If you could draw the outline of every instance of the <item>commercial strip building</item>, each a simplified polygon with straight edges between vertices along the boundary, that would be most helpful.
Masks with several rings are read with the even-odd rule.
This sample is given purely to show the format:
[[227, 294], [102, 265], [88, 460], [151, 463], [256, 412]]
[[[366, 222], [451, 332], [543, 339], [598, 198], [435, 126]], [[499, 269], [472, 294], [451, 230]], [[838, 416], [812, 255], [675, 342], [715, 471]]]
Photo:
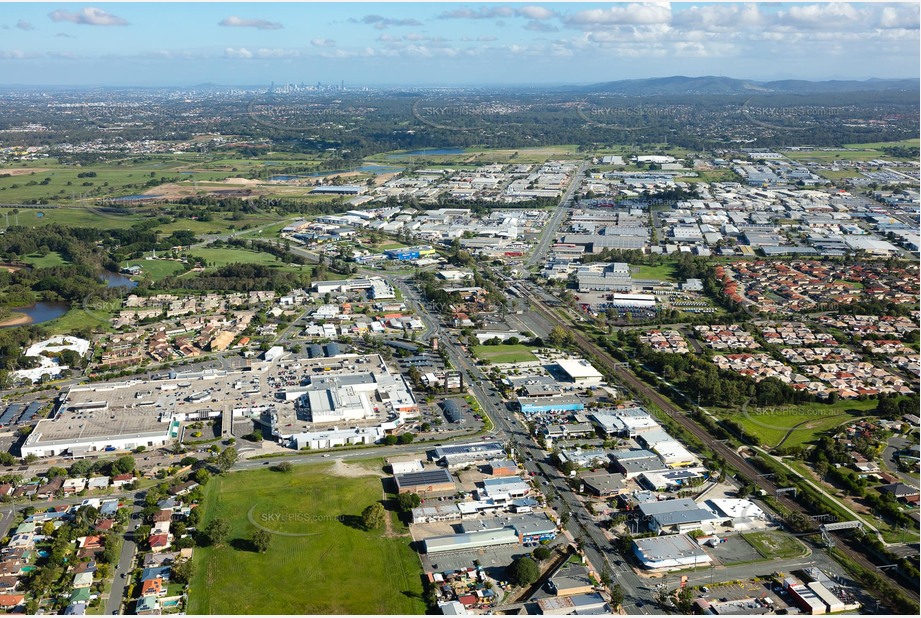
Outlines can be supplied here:
[[453, 493], [456, 489], [452, 474], [443, 468], [434, 468], [420, 472], [411, 472], [393, 475], [399, 493], [415, 493], [421, 496], [439, 493]]
[[711, 558], [699, 545], [685, 534], [676, 534], [638, 539], [633, 541], [633, 553], [644, 568], [650, 570], [665, 570], [704, 566], [711, 564]]
[[498, 442], [480, 442], [467, 444], [440, 446], [435, 448], [435, 460], [450, 469], [475, 464], [484, 464], [491, 461], [507, 459], [507, 455], [503, 446]]
[[463, 523], [459, 534], [431, 537], [422, 541], [428, 554], [473, 549], [496, 545], [504, 545], [545, 541], [554, 539], [558, 531], [556, 524], [545, 514], [525, 514], [521, 515], [471, 521]]

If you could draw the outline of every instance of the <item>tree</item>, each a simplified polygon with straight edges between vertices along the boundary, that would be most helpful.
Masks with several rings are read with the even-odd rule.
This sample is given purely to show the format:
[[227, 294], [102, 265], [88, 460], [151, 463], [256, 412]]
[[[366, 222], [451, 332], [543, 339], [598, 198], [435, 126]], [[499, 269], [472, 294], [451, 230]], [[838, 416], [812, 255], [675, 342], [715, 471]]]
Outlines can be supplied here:
[[193, 576], [193, 568], [191, 560], [188, 559], [181, 562], [175, 563], [171, 565], [170, 576], [171, 581], [180, 584], [188, 584]]
[[679, 589], [677, 593], [675, 604], [680, 611], [685, 614], [690, 614], [694, 598], [693, 592], [690, 587], [685, 586], [685, 587]]
[[529, 557], [519, 557], [513, 561], [508, 570], [509, 576], [511, 580], [520, 586], [526, 586], [537, 580], [539, 576], [539, 571], [537, 563]]
[[399, 444], [410, 444], [414, 439], [414, 434], [410, 433], [404, 433], [399, 436], [398, 441]]
[[421, 499], [419, 495], [415, 493], [404, 493], [398, 495], [397, 501], [399, 507], [402, 512], [409, 512], [411, 509], [416, 508], [421, 505]]
[[204, 468], [200, 468], [194, 473], [193, 477], [196, 483], [203, 486], [207, 483], [211, 476], [211, 474]]
[[252, 541], [254, 545], [259, 553], [265, 553], [269, 548], [272, 538], [271, 533], [263, 529], [257, 529], [253, 535]]
[[238, 456], [237, 450], [232, 447], [228, 447], [217, 456], [216, 464], [221, 471], [223, 472], [228, 470], [236, 463]]
[[364, 509], [361, 515], [363, 527], [368, 531], [380, 528], [383, 524], [386, 516], [385, 510], [382, 504], [375, 502]]
[[618, 584], [612, 585], [614, 586], [609, 586], [609, 590], [611, 597], [611, 605], [615, 610], [623, 603], [624, 599], [624, 593], [622, 587]]
[[292, 464], [286, 461], [282, 461], [273, 468], [280, 472], [290, 472], [293, 468]]
[[133, 457], [126, 455], [114, 461], [111, 465], [111, 474], [116, 475], [123, 474], [131, 472], [135, 469], [136, 463]]
[[208, 541], [211, 545], [218, 546], [222, 545], [229, 535], [230, 531], [230, 525], [226, 520], [219, 518], [211, 521], [205, 528], [205, 535]]
[[532, 555], [536, 561], [542, 561], [546, 560], [551, 557], [552, 553], [551, 549], [543, 545], [541, 545], [533, 550]]

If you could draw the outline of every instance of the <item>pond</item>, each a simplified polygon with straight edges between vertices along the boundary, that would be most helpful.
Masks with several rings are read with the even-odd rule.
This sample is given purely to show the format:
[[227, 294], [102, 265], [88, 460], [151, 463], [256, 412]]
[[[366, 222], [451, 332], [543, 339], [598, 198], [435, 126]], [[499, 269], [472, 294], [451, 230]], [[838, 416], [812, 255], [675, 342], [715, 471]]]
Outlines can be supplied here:
[[105, 283], [107, 287], [114, 288], [122, 287], [133, 288], [137, 286], [137, 282], [125, 275], [109, 271], [103, 271], [99, 276]]
[[[46, 322], [61, 317], [70, 309], [69, 303], [56, 301], [52, 302], [48, 301], [40, 301], [31, 306], [23, 307], [14, 307], [10, 309], [13, 313], [24, 314], [30, 318], [28, 324], [36, 324]], [[8, 328], [22, 324], [9, 324], [0, 327], [1, 328]]]

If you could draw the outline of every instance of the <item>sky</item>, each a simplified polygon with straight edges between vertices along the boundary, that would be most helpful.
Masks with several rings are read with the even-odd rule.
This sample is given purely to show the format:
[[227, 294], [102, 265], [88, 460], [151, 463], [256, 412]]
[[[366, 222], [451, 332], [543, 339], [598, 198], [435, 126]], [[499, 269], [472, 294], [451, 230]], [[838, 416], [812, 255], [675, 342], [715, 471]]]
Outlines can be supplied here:
[[565, 3], [498, 2], [492, 3], [421, 2], [417, 3], [253, 3], [231, 2], [193, 3], [0, 3], [0, 83], [7, 85], [189, 86], [199, 84], [252, 85], [292, 83], [345, 83], [350, 86], [415, 85], [506, 85], [585, 84], [646, 77], [719, 75], [753, 80], [906, 78], [919, 76], [919, 3], [907, 3]]

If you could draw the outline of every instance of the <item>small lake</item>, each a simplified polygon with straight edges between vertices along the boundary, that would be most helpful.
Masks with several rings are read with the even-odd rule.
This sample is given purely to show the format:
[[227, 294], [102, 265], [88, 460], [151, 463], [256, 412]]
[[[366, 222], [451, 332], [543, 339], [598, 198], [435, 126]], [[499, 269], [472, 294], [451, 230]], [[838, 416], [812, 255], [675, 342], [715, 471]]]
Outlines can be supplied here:
[[[10, 309], [15, 313], [19, 313], [27, 315], [31, 317], [31, 324], [36, 324], [46, 322], [61, 317], [70, 309], [69, 303], [56, 301], [52, 302], [40, 301], [31, 306], [25, 307], [15, 307]], [[17, 325], [8, 325], [1, 328], [10, 328]]]
[[462, 148], [441, 148], [439, 149], [425, 149], [410, 151], [404, 153], [387, 155], [388, 158], [402, 158], [412, 156], [441, 155], [455, 155], [464, 154], [465, 150]]
[[137, 282], [122, 274], [109, 271], [103, 271], [99, 276], [105, 283], [107, 287], [114, 288], [122, 287], [133, 288], [137, 286]]

